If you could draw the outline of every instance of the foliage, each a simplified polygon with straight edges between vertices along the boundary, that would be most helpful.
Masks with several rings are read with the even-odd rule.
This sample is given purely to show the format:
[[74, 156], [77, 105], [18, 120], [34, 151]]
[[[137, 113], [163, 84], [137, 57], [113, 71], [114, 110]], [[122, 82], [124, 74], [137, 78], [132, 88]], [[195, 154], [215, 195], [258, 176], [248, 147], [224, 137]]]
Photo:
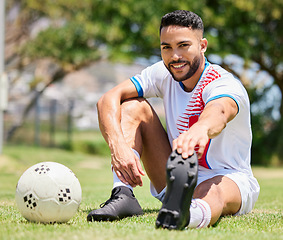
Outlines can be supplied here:
[[[283, 48], [281, 47], [283, 43], [283, 31], [282, 27], [283, 23], [283, 2], [279, 0], [272, 1], [262, 0], [252, 0], [248, 1], [240, 0], [233, 1], [227, 0], [219, 1], [207, 1], [209, 12], [203, 12], [205, 25], [207, 26], [208, 39], [210, 44], [209, 47], [209, 52], [224, 56], [230, 53], [236, 54], [245, 60], [245, 67], [249, 68], [253, 62], [257, 63], [260, 71], [266, 71], [273, 78], [274, 82], [279, 88], [282, 95], [283, 85]], [[270, 165], [271, 163], [275, 165], [282, 164], [283, 155], [282, 148], [282, 138], [283, 134], [282, 121], [273, 119], [271, 113], [275, 104], [268, 108], [264, 108], [262, 103], [267, 102], [266, 99], [267, 94], [273, 94], [270, 90], [270, 86], [262, 86], [262, 91], [258, 92], [256, 84], [257, 80], [252, 78], [248, 80], [253, 83], [248, 86], [250, 99], [252, 104], [258, 104], [262, 109], [258, 112], [254, 112], [252, 118], [253, 136], [252, 159], [254, 164]], [[280, 114], [283, 115], [283, 99], [281, 96], [281, 101]], [[251, 85], [255, 86], [254, 89]]]
[[[7, 3], [7, 8], [11, 10], [14, 5], [19, 5], [21, 9], [17, 22], [22, 26], [23, 35], [27, 36], [26, 44], [20, 44], [20, 51], [11, 56], [20, 55], [24, 65], [28, 62], [35, 62], [43, 58], [48, 58], [60, 65], [64, 74], [81, 68], [99, 59], [108, 59], [114, 61], [130, 62], [137, 58], [149, 58], [153, 56], [159, 56], [159, 29], [160, 19], [165, 13], [178, 9], [184, 9], [193, 11], [199, 14], [203, 19], [205, 27], [205, 36], [209, 42], [207, 55], [216, 54], [224, 58], [228, 54], [234, 54], [244, 59], [246, 68], [251, 67], [251, 63], [256, 62], [259, 66], [259, 71], [266, 71], [273, 79], [275, 83], [283, 93], [283, 50], [282, 46], [283, 42], [282, 14], [283, 4], [282, 0], [200, 0], [196, 1], [192, 0], [161, 0], [143, 0], [139, 1], [133, 0], [86, 0], [82, 1], [66, 0], [28, 0], [24, 1], [12, 0]], [[281, 122], [268, 117], [268, 112], [253, 116], [254, 127], [254, 153], [262, 152], [262, 144], [270, 139], [271, 132], [277, 130], [277, 134], [272, 136], [273, 144], [265, 144], [267, 155], [261, 154], [262, 158], [270, 159], [272, 154], [279, 153], [279, 158], [283, 159], [283, 153], [278, 152], [281, 146], [283, 136]], [[37, 34], [31, 34], [31, 28], [27, 26], [35, 26], [43, 19], [48, 20], [48, 27], [43, 29]], [[231, 71], [233, 63], [227, 64], [223, 59], [222, 65]], [[266, 161], [255, 157], [254, 162], [261, 163]], [[283, 114], [283, 97], [281, 103], [280, 113]], [[241, 72], [235, 72], [243, 81]], [[248, 82], [256, 82], [257, 79], [248, 79]], [[257, 99], [253, 97], [252, 103], [256, 103]], [[262, 91], [261, 95], [267, 93]], [[254, 89], [250, 89], [251, 94]]]
[[[33, 42], [29, 43], [23, 51], [29, 56], [36, 56], [36, 58], [42, 58], [51, 57], [54, 59], [58, 60], [63, 64], [82, 65], [89, 62], [90, 60], [94, 61], [99, 59], [100, 55], [97, 48], [94, 46], [88, 46], [88, 35], [81, 27], [78, 23], [67, 23], [66, 25], [60, 28], [49, 28], [45, 31], [41, 32], [37, 38]], [[44, 46], [44, 48], [41, 47]]]
[[[223, 55], [231, 53], [235, 54], [243, 58], [246, 62], [247, 67], [252, 62], [256, 63], [260, 66], [260, 70], [268, 72], [273, 77], [274, 81], [278, 86], [282, 93], [283, 85], [283, 49], [280, 47], [283, 43], [283, 31], [282, 27], [283, 21], [283, 2], [280, 0], [276, 0], [271, 2], [266, 0], [253, 0], [249, 1], [239, 0], [235, 1], [225, 0], [220, 1], [207, 1], [213, 10], [214, 17], [207, 19], [208, 26], [209, 38], [213, 38], [214, 45], [210, 48], [211, 52]], [[256, 81], [256, 79], [251, 79], [251, 81]], [[281, 109], [281, 114], [283, 113]]]
[[262, 69], [267, 70], [271, 73], [277, 72], [282, 73], [282, 69], [278, 69], [282, 63], [283, 56], [282, 43], [282, 11], [283, 3], [279, 0], [270, 1], [264, 0], [252, 0], [247, 2], [243, 0], [218, 0], [182, 1], [157, 0], [151, 1], [118, 0], [114, 2], [110, 0], [100, 1], [85, 0], [81, 2], [61, 0], [55, 2], [51, 0], [43, 1], [27, 0], [23, 9], [29, 9], [29, 15], [45, 16], [53, 20], [53, 24], [47, 29], [45, 34], [41, 33], [35, 40], [25, 47], [37, 49], [37, 51], [28, 52], [28, 56], [41, 57], [51, 56], [56, 59], [73, 62], [72, 57], [63, 57], [71, 53], [71, 48], [74, 52], [81, 51], [81, 55], [88, 56], [88, 52], [83, 50], [95, 51], [103, 46], [107, 46], [109, 58], [120, 59], [120, 55], [129, 58], [139, 56], [149, 57], [155, 54], [159, 54], [158, 30], [161, 16], [170, 11], [178, 9], [185, 9], [194, 11], [202, 16], [206, 29], [206, 36], [211, 43], [208, 51], [222, 55], [229, 54], [236, 54], [246, 59], [260, 63]]

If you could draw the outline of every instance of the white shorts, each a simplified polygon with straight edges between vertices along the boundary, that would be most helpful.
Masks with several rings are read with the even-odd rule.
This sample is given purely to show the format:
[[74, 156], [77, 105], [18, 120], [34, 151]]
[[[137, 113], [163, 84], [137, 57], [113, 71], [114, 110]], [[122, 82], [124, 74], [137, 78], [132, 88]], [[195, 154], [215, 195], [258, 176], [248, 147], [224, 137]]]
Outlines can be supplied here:
[[[260, 189], [259, 185], [257, 181], [252, 175], [248, 175], [244, 173], [235, 170], [229, 169], [223, 169], [217, 170], [207, 169], [203, 167], [199, 166], [198, 179], [197, 185], [204, 181], [219, 175], [227, 177], [234, 181], [237, 185], [239, 189], [241, 194], [242, 204], [240, 210], [234, 215], [241, 215], [250, 212], [253, 208], [257, 200], [259, 195]], [[153, 185], [150, 182], [150, 190], [152, 195], [161, 201], [165, 195], [166, 188], [162, 190], [162, 192], [158, 194]]]

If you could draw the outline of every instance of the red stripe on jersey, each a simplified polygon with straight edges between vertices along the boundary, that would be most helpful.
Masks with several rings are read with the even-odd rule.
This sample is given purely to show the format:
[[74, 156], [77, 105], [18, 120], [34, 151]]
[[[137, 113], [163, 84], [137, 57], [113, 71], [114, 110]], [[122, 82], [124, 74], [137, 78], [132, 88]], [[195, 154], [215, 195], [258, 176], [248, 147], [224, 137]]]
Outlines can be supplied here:
[[[204, 75], [197, 84], [195, 88], [194, 92], [184, 112], [178, 117], [177, 121], [176, 126], [180, 134], [185, 131], [189, 129], [193, 124], [197, 122], [199, 117], [203, 110], [205, 106], [205, 104], [203, 101], [202, 97], [203, 91], [206, 86], [213, 81], [217, 79], [222, 76], [211, 66], [210, 67]], [[206, 146], [204, 153], [201, 159], [199, 159], [199, 165], [203, 166], [204, 167], [209, 168], [206, 158], [209, 147], [210, 142], [211, 140], [210, 139]], [[196, 146], [194, 151], [198, 152], [199, 147], [197, 146]]]

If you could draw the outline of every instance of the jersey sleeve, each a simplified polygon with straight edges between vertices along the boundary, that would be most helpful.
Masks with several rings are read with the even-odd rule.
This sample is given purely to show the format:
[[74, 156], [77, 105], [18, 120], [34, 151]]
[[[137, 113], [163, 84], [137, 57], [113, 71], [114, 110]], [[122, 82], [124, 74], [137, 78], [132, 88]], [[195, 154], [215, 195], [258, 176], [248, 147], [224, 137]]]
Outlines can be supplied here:
[[166, 75], [168, 75], [168, 73], [162, 61], [159, 62], [143, 70], [141, 73], [134, 76], [130, 78], [130, 79], [136, 87], [139, 97], [143, 97], [147, 98], [154, 97], [163, 97], [163, 92], [165, 89], [165, 83]]
[[207, 85], [203, 92], [203, 93], [202, 97], [205, 104], [206, 104], [211, 101], [222, 97], [229, 97], [235, 101], [238, 107], [238, 111], [239, 113], [241, 107], [245, 106], [245, 107], [249, 105], [249, 101], [248, 98], [247, 93], [240, 81], [234, 78], [232, 74], [228, 73], [227, 76], [223, 76]]

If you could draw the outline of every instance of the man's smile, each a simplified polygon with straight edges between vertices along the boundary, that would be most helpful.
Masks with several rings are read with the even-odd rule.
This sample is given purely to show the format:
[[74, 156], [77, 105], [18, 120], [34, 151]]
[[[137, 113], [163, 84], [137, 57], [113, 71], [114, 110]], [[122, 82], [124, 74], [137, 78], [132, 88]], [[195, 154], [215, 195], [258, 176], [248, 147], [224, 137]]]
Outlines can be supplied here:
[[170, 68], [174, 69], [179, 70], [183, 69], [187, 64], [187, 62], [176, 62], [174, 63], [175, 62], [169, 64]]
[[178, 69], [179, 69], [185, 66], [187, 64], [179, 64], [177, 65], [171, 65], [171, 67]]

